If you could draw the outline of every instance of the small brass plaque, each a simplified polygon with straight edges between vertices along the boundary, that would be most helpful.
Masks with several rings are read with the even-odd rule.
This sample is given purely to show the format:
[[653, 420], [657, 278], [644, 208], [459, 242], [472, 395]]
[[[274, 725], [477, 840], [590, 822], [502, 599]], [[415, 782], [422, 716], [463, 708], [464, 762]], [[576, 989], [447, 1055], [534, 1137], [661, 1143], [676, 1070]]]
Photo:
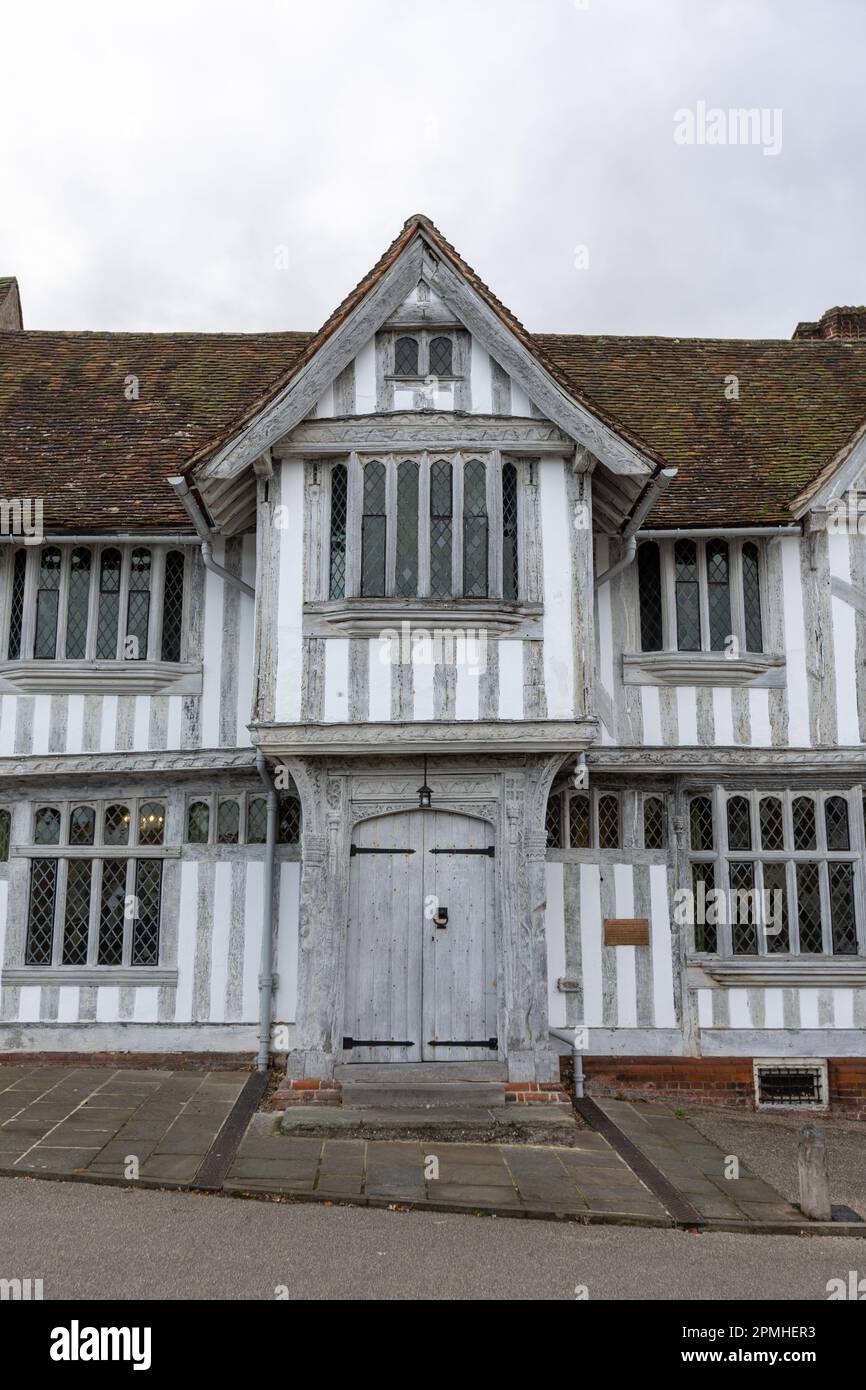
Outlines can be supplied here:
[[604, 941], [606, 945], [629, 945], [634, 946], [649, 945], [649, 919], [604, 919]]

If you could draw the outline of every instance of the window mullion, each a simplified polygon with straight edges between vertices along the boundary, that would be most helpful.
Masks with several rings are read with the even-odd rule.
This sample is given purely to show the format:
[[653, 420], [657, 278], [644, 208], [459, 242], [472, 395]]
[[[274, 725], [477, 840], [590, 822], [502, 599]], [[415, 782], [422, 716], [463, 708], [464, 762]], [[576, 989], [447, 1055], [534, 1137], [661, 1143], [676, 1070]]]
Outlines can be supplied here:
[[360, 594], [361, 582], [361, 558], [363, 503], [363, 468], [358, 454], [353, 451], [349, 457], [347, 471], [346, 578], [346, 598], [354, 598]]
[[137, 914], [138, 904], [134, 901], [135, 889], [135, 877], [136, 859], [133, 855], [126, 860], [126, 877], [124, 911], [123, 943], [121, 964], [127, 966], [131, 963], [132, 943], [132, 934], [136, 919], [129, 912], [127, 907], [132, 900]]
[[92, 547], [91, 552], [91, 559], [90, 582], [88, 598], [88, 610], [85, 649], [85, 659], [89, 661], [95, 659], [98, 621], [98, 611], [102, 547]]
[[129, 598], [131, 555], [131, 547], [124, 547], [121, 553], [121, 564], [120, 583], [118, 599], [118, 628], [116, 654], [119, 659], [126, 659], [126, 650], [125, 641], [127, 633], [128, 603]]
[[430, 593], [430, 457], [426, 452], [421, 455], [419, 468], [418, 495], [419, 514], [418, 533], [419, 554], [418, 559], [418, 597], [428, 597]]
[[728, 542], [729, 593], [732, 633], [736, 638], [741, 652], [747, 651], [742, 561], [742, 542]]
[[700, 632], [700, 650], [705, 651], [710, 650], [711, 637], [710, 632], [708, 576], [706, 554], [706, 542], [699, 539], [696, 543], [696, 551]]
[[676, 605], [676, 591], [673, 540], [663, 540], [660, 544], [660, 560], [662, 587], [663, 649], [670, 651], [678, 651], [678, 639]]
[[57, 862], [52, 949], [52, 964], [57, 965], [62, 963], [63, 944], [65, 928], [65, 910], [69, 862], [67, 858], [59, 855]]
[[98, 944], [102, 888], [102, 881], [103, 861], [95, 857], [92, 862], [91, 897], [88, 937], [87, 966], [92, 966], [98, 964]]
[[166, 548], [161, 546], [151, 546], [150, 602], [148, 619], [148, 646], [146, 658], [152, 661], [159, 661], [161, 653]]
[[722, 914], [722, 921], [717, 924], [717, 943], [721, 948], [719, 954], [726, 956], [733, 956], [733, 934], [730, 920], [731, 909], [730, 878], [728, 864], [727, 799], [724, 789], [718, 786], [713, 789], [714, 810], [717, 845], [716, 871], [717, 877], [716, 887], [722, 890], [725, 908]]
[[397, 522], [397, 497], [396, 460], [394, 455], [389, 455], [384, 458], [385, 467], [386, 549], [385, 558], [385, 596], [392, 597], [395, 592]]
[[503, 519], [502, 496], [502, 459], [500, 451], [496, 451], [486, 459], [486, 498], [488, 517], [488, 593], [491, 598], [501, 599], [503, 595]]
[[464, 456], [458, 452], [454, 457], [452, 469], [452, 594], [455, 599], [463, 596], [463, 478]]

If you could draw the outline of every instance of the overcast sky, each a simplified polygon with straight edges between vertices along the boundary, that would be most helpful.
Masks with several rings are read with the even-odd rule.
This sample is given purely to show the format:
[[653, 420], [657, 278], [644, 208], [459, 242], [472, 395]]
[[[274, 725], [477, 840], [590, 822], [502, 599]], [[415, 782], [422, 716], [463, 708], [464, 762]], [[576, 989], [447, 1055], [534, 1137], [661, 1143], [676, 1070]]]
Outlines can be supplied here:
[[[150, 0], [133, 6], [106, 0], [4, 0], [0, 76], [0, 274], [17, 274], [29, 328], [234, 331], [317, 328], [416, 210], [426, 212], [515, 313], [534, 331], [782, 337], [832, 304], [866, 302], [866, 0], [365, 0]], [[760, 145], [680, 145], [674, 141], [674, 112], [709, 107], [782, 110], [782, 152], [767, 156]]]

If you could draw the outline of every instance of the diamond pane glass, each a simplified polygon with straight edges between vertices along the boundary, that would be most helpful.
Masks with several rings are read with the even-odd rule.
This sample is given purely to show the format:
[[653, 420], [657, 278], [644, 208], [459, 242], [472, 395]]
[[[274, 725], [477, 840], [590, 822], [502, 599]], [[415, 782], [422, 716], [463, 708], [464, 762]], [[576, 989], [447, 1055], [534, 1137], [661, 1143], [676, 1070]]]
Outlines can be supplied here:
[[139, 827], [138, 844], [143, 845], [162, 845], [164, 838], [165, 808], [163, 804], [155, 801], [150, 801], [140, 805], [139, 812]]
[[87, 635], [90, 588], [91, 554], [87, 548], [76, 548], [71, 552], [65, 647], [66, 658], [79, 659], [85, 657]]
[[518, 597], [518, 513], [517, 490], [517, 471], [514, 463], [506, 462], [502, 469], [503, 546], [503, 598], [508, 601], [516, 601]]
[[849, 850], [850, 843], [847, 802], [843, 797], [827, 797], [825, 804], [825, 818], [827, 837], [827, 848], [832, 851], [842, 851]]
[[279, 798], [278, 843], [296, 845], [300, 840], [301, 818], [301, 810], [300, 803], [296, 797], [286, 794], [281, 794]]
[[641, 651], [655, 651], [663, 649], [661, 566], [659, 546], [654, 542], [645, 542], [638, 548], [638, 578], [641, 636]]
[[145, 660], [147, 656], [150, 602], [151, 552], [144, 548], [136, 548], [131, 554], [127, 614], [126, 640], [124, 646], [125, 659]]
[[697, 796], [690, 799], [690, 842], [692, 850], [698, 851], [705, 850], [712, 850], [714, 846], [713, 809], [711, 798], [706, 796]]
[[758, 546], [752, 542], [747, 542], [742, 549], [743, 590], [745, 623], [746, 649], [753, 652], [763, 652], [763, 643], [759, 567]]
[[778, 797], [763, 797], [760, 802], [760, 827], [761, 847], [766, 850], [780, 850], [784, 848], [784, 829], [782, 803]]
[[823, 949], [823, 939], [821, 915], [819, 864], [813, 863], [801, 863], [796, 866], [798, 922], [799, 930], [799, 949], [801, 954], [821, 953]]
[[605, 795], [598, 798], [599, 849], [614, 849], [619, 847], [620, 833], [619, 798], [614, 795]]
[[763, 864], [764, 896], [763, 908], [764, 912], [766, 948], [769, 954], [786, 953], [790, 950], [786, 870], [786, 866], [781, 863]]
[[572, 848], [591, 848], [591, 824], [590, 797], [584, 793], [577, 793], [569, 798], [568, 806], [569, 810], [569, 843]]
[[232, 798], [219, 801], [217, 817], [217, 844], [237, 843], [239, 839], [240, 817], [239, 803]]
[[453, 514], [452, 491], [452, 468], [450, 462], [438, 460], [432, 464], [430, 472], [430, 551], [430, 584], [431, 596], [437, 598], [450, 597], [452, 592], [452, 522]]
[[395, 365], [394, 370], [396, 375], [418, 376], [418, 343], [415, 338], [407, 337], [402, 337], [396, 340], [395, 349]]
[[184, 554], [179, 551], [171, 551], [166, 554], [163, 590], [163, 611], [161, 649], [162, 661], [180, 662], [181, 654], [183, 623], [184, 574], [185, 566]]
[[87, 963], [88, 941], [93, 861], [86, 859], [69, 860], [68, 867], [64, 920], [62, 959], [63, 965], [82, 965]]
[[130, 812], [127, 806], [120, 804], [115, 804], [107, 806], [104, 817], [103, 834], [105, 844], [114, 846], [125, 845], [129, 843]]
[[464, 504], [463, 527], [464, 532], [463, 579], [464, 595], [468, 597], [486, 597], [488, 585], [488, 526], [486, 492], [486, 468], [482, 461], [474, 459], [467, 462], [464, 471]]
[[121, 552], [115, 549], [109, 549], [102, 552], [100, 559], [100, 587], [97, 630], [96, 655], [98, 659], [111, 660], [117, 657], [120, 582], [121, 576]]
[[12, 590], [10, 606], [10, 622], [7, 652], [9, 659], [19, 659], [21, 652], [21, 642], [24, 606], [26, 571], [26, 550], [15, 551], [12, 574]]
[[701, 645], [700, 610], [696, 543], [688, 540], [678, 540], [674, 548], [675, 572], [675, 592], [677, 623], [677, 641], [679, 650], [699, 650]]
[[100, 901], [100, 919], [98, 953], [98, 963], [104, 965], [118, 965], [122, 963], [126, 896], [127, 861], [122, 859], [108, 859], [103, 861]]
[[330, 559], [329, 594], [331, 598], [341, 598], [345, 597], [347, 529], [347, 509], [348, 487], [346, 466], [342, 464], [335, 464], [331, 473]]
[[449, 376], [453, 374], [453, 360], [452, 339], [440, 336], [432, 339], [429, 349], [429, 374], [436, 376]]
[[727, 807], [728, 847], [732, 850], [751, 850], [752, 844], [750, 814], [750, 804], [747, 797], [739, 796], [733, 796], [728, 799]]
[[56, 650], [60, 578], [61, 570], [61, 554], [58, 548], [50, 547], [41, 553], [38, 585], [34, 645], [34, 657], [38, 659], [54, 659]]
[[375, 460], [364, 467], [364, 506], [362, 524], [362, 568], [361, 591], [364, 596], [385, 596], [386, 536], [386, 472], [384, 464]]
[[546, 822], [547, 844], [549, 848], [559, 849], [563, 847], [562, 838], [562, 797], [558, 793], [549, 797], [546, 810]]
[[187, 841], [194, 844], [207, 844], [209, 837], [209, 806], [207, 802], [197, 801], [191, 803], [188, 808]]
[[7, 862], [9, 857], [11, 830], [11, 814], [6, 808], [0, 808], [0, 862]]
[[93, 845], [95, 837], [96, 812], [92, 806], [77, 806], [71, 811], [69, 827], [69, 840], [71, 845]]
[[249, 800], [247, 806], [246, 842], [250, 844], [265, 844], [267, 836], [267, 802], [265, 798], [256, 797]]
[[792, 803], [794, 838], [794, 848], [799, 851], [807, 851], [816, 849], [816, 822], [815, 805], [812, 797], [796, 797]]
[[715, 915], [710, 910], [708, 913], [707, 897], [715, 888], [715, 869], [712, 863], [692, 863], [692, 886], [694, 906], [695, 951], [715, 953], [718, 948], [716, 921], [708, 921], [706, 917]]
[[854, 899], [854, 866], [850, 863], [830, 863], [829, 868], [829, 884], [831, 911], [832, 950], [835, 954], [846, 955], [857, 955], [857, 938]]
[[418, 576], [418, 524], [419, 470], [418, 463], [412, 460], [403, 460], [397, 467], [397, 522], [395, 592], [402, 597], [413, 597], [417, 596]]
[[706, 552], [710, 638], [710, 646], [712, 650], [724, 650], [728, 638], [731, 634], [731, 619], [728, 545], [724, 540], [714, 539], [707, 543]]
[[34, 822], [34, 843], [41, 845], [58, 845], [60, 840], [61, 815], [57, 809], [52, 807], [42, 807], [36, 810]]
[[131, 958], [131, 965], [136, 966], [157, 965], [159, 953], [159, 929], [162, 865], [160, 860], [139, 859], [136, 864], [135, 891], [137, 914], [133, 920]]
[[27, 942], [25, 952], [25, 962], [29, 965], [47, 965], [51, 963], [52, 953], [55, 900], [58, 861], [54, 859], [33, 859], [31, 863]]
[[755, 922], [754, 867], [752, 863], [732, 862], [729, 865], [730, 889], [730, 906], [732, 945], [734, 954], [757, 954], [757, 932]]
[[643, 806], [643, 823], [644, 847], [650, 849], [660, 849], [666, 846], [666, 821], [664, 801], [660, 797], [650, 796], [644, 799]]

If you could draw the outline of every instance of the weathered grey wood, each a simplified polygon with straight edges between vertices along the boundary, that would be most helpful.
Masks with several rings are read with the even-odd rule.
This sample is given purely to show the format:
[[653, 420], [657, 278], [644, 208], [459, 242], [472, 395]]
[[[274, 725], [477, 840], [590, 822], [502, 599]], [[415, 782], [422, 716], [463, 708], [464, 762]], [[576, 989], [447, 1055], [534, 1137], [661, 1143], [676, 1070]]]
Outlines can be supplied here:
[[804, 1125], [798, 1131], [798, 1166], [799, 1204], [802, 1211], [808, 1218], [819, 1221], [830, 1221], [832, 1216], [830, 1198], [829, 1175], [825, 1136], [820, 1129], [812, 1125]]

